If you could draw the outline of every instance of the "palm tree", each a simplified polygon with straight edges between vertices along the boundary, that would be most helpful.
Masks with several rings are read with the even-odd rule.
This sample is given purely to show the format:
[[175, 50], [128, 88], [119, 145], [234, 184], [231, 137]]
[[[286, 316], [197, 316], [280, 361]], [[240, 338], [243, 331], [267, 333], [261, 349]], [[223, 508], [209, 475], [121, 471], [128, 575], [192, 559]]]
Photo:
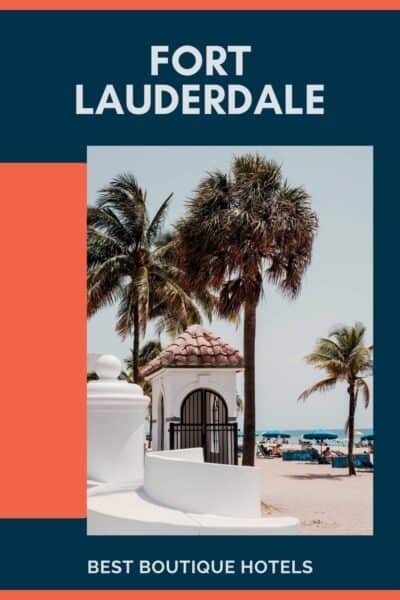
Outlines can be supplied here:
[[327, 377], [311, 386], [300, 395], [299, 400], [306, 400], [311, 394], [330, 390], [340, 381], [345, 381], [347, 385], [347, 390], [349, 397], [349, 413], [346, 428], [348, 432], [348, 455], [349, 475], [356, 475], [353, 459], [354, 427], [354, 419], [359, 391], [363, 395], [365, 406], [369, 405], [370, 393], [368, 385], [364, 377], [372, 372], [372, 347], [364, 345], [365, 326], [358, 322], [353, 326], [340, 326], [333, 329], [327, 338], [322, 338], [318, 340], [313, 352], [305, 357], [306, 362], [318, 368], [326, 371]]
[[[139, 368], [142, 367], [152, 360], [158, 356], [162, 349], [160, 341], [156, 340], [150, 340], [144, 344], [143, 344], [139, 352], [138, 360], [138, 364]], [[133, 360], [131, 356], [124, 360], [128, 373], [128, 377], [133, 378]]]
[[140, 338], [144, 333], [149, 319], [158, 318], [158, 328], [173, 334], [190, 324], [201, 322], [200, 313], [182, 285], [183, 275], [170, 259], [166, 247], [171, 240], [165, 240], [161, 230], [172, 195], [167, 196], [151, 221], [147, 211], [146, 194], [139, 186], [134, 176], [130, 174], [116, 176], [100, 193], [95, 206], [88, 209], [88, 256], [87, 261], [88, 313], [89, 317], [105, 306], [119, 302], [116, 330], [124, 338], [128, 335], [133, 335], [132, 365], [134, 381], [139, 380], [139, 350]]
[[[150, 340], [143, 345], [140, 350], [138, 360], [139, 367], [142, 367], [158, 356], [162, 349], [160, 341], [156, 340]], [[142, 385], [144, 393], [150, 398], [150, 401], [148, 409], [149, 413], [149, 447], [151, 447], [152, 443], [152, 390], [150, 382], [144, 381]], [[127, 379], [132, 379], [133, 373], [133, 369], [132, 356], [124, 360], [128, 371]]]
[[206, 289], [217, 290], [219, 294], [217, 309], [220, 316], [235, 320], [244, 313], [244, 350], [245, 372], [244, 442], [243, 465], [254, 465], [255, 455], [255, 357], [256, 309], [263, 292], [263, 280], [275, 285], [286, 295], [293, 298], [299, 294], [303, 275], [310, 263], [313, 241], [318, 225], [317, 217], [311, 209], [308, 195], [303, 188], [290, 186], [284, 179], [279, 165], [258, 155], [247, 154], [234, 159], [231, 173], [227, 174], [217, 171], [209, 173], [200, 183], [188, 206], [188, 213], [177, 226], [181, 248], [181, 261], [189, 282], [190, 289], [200, 292]]

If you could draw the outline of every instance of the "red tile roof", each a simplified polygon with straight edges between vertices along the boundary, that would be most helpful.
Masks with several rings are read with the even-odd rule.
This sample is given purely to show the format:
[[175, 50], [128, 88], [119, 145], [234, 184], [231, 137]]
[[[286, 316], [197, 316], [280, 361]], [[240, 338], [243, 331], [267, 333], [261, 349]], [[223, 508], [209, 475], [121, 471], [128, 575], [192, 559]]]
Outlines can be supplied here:
[[142, 375], [146, 377], [165, 367], [221, 367], [242, 368], [244, 364], [242, 355], [234, 348], [222, 340], [222, 338], [198, 325], [193, 325], [188, 328], [181, 334], [154, 359], [147, 364], [142, 370]]

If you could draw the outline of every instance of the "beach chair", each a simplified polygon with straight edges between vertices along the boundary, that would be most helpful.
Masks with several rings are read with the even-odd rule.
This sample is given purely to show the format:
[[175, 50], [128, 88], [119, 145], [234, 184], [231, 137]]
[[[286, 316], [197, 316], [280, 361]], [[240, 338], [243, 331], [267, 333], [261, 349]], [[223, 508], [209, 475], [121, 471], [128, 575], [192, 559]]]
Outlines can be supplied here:
[[284, 461], [301, 461], [312, 462], [319, 461], [320, 457], [318, 451], [314, 448], [306, 448], [308, 449], [284, 451], [282, 457]]
[[[353, 460], [355, 468], [360, 469], [364, 469], [373, 470], [374, 467], [370, 459], [369, 454], [357, 454], [353, 456]], [[332, 468], [348, 468], [348, 456], [336, 456], [332, 458]]]
[[271, 455], [271, 451], [267, 449], [261, 444], [258, 445], [259, 455], [263, 458], [272, 458], [275, 456]]
[[354, 463], [356, 468], [363, 469], [373, 470], [374, 467], [372, 462], [371, 462], [369, 454], [360, 454], [354, 456]]

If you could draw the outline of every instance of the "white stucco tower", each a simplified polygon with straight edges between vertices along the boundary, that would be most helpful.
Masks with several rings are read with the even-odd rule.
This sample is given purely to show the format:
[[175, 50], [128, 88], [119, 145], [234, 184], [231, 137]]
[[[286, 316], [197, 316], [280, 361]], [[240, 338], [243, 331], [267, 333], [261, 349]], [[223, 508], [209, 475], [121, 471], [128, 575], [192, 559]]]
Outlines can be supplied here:
[[143, 375], [152, 385], [152, 449], [163, 450], [203, 446], [208, 461], [231, 463], [235, 461], [233, 444], [234, 438], [230, 441], [231, 435], [236, 434], [235, 429], [237, 422], [237, 397], [236, 374], [243, 370], [243, 359], [240, 353], [214, 333], [198, 325], [193, 325], [181, 334], [151, 362], [142, 371]]
[[143, 481], [145, 440], [145, 418], [150, 398], [144, 396], [142, 389], [138, 385], [118, 380], [122, 367], [119, 359], [111, 355], [101, 355], [96, 359], [95, 368], [99, 380], [89, 382], [87, 386], [87, 477], [91, 485], [98, 484], [109, 484], [113, 485], [130, 484]]

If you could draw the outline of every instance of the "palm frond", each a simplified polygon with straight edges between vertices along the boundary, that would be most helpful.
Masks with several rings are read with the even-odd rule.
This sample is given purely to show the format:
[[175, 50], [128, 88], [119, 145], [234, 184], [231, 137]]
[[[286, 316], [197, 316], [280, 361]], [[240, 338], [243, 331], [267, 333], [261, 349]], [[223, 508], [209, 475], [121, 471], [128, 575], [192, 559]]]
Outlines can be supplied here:
[[150, 223], [147, 229], [146, 237], [149, 243], [159, 234], [162, 227], [165, 221], [166, 215], [167, 210], [170, 202], [173, 196], [172, 192], [163, 202]]
[[210, 322], [212, 321], [213, 315], [216, 309], [217, 304], [218, 300], [218, 296], [210, 291], [206, 290], [198, 294], [195, 294], [195, 299], [196, 301], [204, 312]]
[[107, 186], [100, 190], [99, 196], [97, 202], [97, 208], [111, 210], [123, 226], [136, 241], [136, 243], [143, 241], [143, 237], [148, 224], [148, 218], [146, 204], [146, 194], [140, 187], [135, 177], [130, 172], [116, 176]]
[[331, 377], [333, 378], [328, 378], [320, 381], [311, 386], [302, 392], [299, 397], [297, 401], [305, 401], [308, 397], [314, 393], [319, 392], [324, 392], [330, 389], [336, 385], [337, 381], [337, 377]]
[[87, 255], [87, 264], [89, 271], [101, 265], [106, 260], [116, 255], [121, 255], [125, 250], [124, 246], [116, 239], [110, 235], [104, 232], [91, 227], [89, 227], [88, 230]]
[[115, 274], [110, 274], [101, 279], [91, 282], [89, 276], [88, 280], [87, 301], [87, 314], [88, 318], [92, 317], [96, 312], [105, 307], [113, 305], [120, 298], [121, 290], [119, 277]]
[[305, 356], [305, 360], [308, 364], [312, 365], [321, 370], [326, 370], [330, 374], [335, 374], [339, 377], [344, 371], [346, 366], [343, 361], [331, 358], [321, 353], [315, 352]]
[[116, 327], [115, 328], [118, 334], [124, 339], [133, 332], [134, 326], [134, 312], [137, 301], [132, 282], [130, 282], [122, 288], [120, 296], [120, 301], [118, 306]]
[[89, 207], [87, 214], [87, 222], [88, 230], [96, 230], [104, 232], [111, 237], [122, 247], [127, 248], [132, 240], [131, 232], [128, 231], [111, 208], [107, 207], [103, 208], [95, 207]]
[[319, 351], [334, 359], [339, 360], [343, 360], [344, 358], [343, 348], [340, 347], [334, 340], [327, 338], [321, 337], [318, 341], [316, 346]]
[[357, 386], [358, 390], [362, 393], [364, 401], [365, 408], [369, 407], [370, 399], [370, 392], [369, 387], [367, 383], [364, 379], [358, 379], [357, 382]]
[[[159, 340], [149, 340], [141, 346], [139, 353], [139, 366], [142, 367], [152, 360], [157, 357], [162, 350], [161, 344]], [[129, 372], [132, 373], [133, 371], [133, 362], [132, 353], [128, 358], [124, 359], [125, 364]]]

